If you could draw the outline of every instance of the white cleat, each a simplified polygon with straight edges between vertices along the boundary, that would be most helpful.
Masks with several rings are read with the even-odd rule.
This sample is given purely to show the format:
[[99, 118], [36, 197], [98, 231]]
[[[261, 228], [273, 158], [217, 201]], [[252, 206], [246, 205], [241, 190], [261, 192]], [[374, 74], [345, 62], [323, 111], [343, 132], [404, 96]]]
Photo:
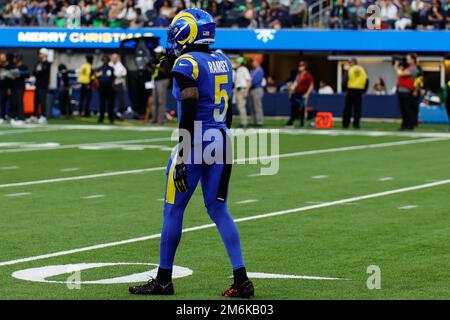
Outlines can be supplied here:
[[34, 116], [32, 116], [26, 120], [26, 123], [37, 123], [38, 119]]
[[24, 126], [25, 122], [22, 120], [11, 120], [11, 122], [10, 122], [12, 126]]
[[41, 116], [38, 121], [38, 124], [40, 124], [44, 125], [48, 123], [48, 122], [46, 118], [47, 117]]
[[5, 123], [6, 123], [4, 119], [2, 118], [0, 118], [0, 125], [4, 124]]

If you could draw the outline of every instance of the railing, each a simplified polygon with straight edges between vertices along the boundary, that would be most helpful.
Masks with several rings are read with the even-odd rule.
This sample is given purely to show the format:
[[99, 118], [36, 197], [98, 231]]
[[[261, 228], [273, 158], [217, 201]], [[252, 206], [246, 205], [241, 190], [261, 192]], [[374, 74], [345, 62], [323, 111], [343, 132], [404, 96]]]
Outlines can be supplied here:
[[329, 14], [331, 7], [328, 0], [318, 0], [318, 1], [312, 4], [308, 7], [308, 25], [311, 29], [312, 28], [314, 27], [323, 28], [323, 25], [324, 17]]

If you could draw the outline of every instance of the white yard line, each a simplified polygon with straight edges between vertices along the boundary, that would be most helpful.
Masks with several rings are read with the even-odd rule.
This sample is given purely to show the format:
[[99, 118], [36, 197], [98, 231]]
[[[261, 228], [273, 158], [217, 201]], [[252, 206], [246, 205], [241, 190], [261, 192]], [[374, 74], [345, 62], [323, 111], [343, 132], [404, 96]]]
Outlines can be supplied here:
[[[239, 159], [234, 161], [253, 161], [293, 157], [312, 155], [319, 154], [350, 151], [357, 150], [371, 149], [405, 145], [447, 140], [442, 138], [429, 138], [425, 139], [401, 141], [374, 144], [343, 147], [305, 151], [281, 154], [277, 154], [268, 156]], [[25, 186], [40, 184], [60, 182], [81, 180], [105, 177], [140, 173], [164, 170], [167, 168], [165, 167], [158, 167], [139, 169], [121, 171], [117, 171], [80, 176], [56, 178], [50, 179], [29, 181], [5, 184], [1, 184], [0, 188], [7, 188]]]
[[402, 206], [397, 209], [406, 210], [413, 209], [419, 207], [416, 205], [404, 205], [406, 206]]
[[137, 139], [132, 140], [114, 141], [110, 141], [90, 143], [76, 144], [62, 145], [54, 146], [56, 145], [49, 146], [31, 147], [11, 149], [0, 150], [0, 153], [15, 153], [20, 152], [41, 151], [56, 150], [76, 148], [96, 147], [111, 146], [127, 144], [141, 143], [154, 142], [167, 141], [171, 141], [171, 137], [165, 137], [161, 138]]
[[155, 167], [153, 168], [139, 169], [133, 170], [119, 171], [109, 172], [97, 174], [93, 174], [81, 176], [68, 177], [39, 180], [23, 182], [7, 184], [0, 185], [0, 189], [3, 188], [7, 188], [25, 186], [40, 184], [53, 183], [58, 182], [73, 181], [91, 179], [99, 178], [104, 177], [116, 176], [128, 174], [137, 174], [147, 172], [166, 170], [166, 167]]
[[258, 202], [260, 200], [254, 199], [249, 199], [247, 200], [237, 201], [236, 204], [245, 204]]
[[21, 193], [17, 193], [5, 194], [5, 196], [10, 197], [17, 197], [29, 195], [32, 193], [30, 192], [19, 192]]
[[395, 179], [392, 177], [383, 177], [378, 179], [380, 181], [391, 181]]
[[[271, 217], [286, 215], [301, 212], [344, 204], [347, 203], [364, 200], [376, 198], [412, 191], [430, 188], [450, 184], [450, 178], [432, 183], [423, 184], [386, 191], [332, 201], [319, 204], [265, 213], [241, 218], [233, 220], [237, 223], [248, 221], [263, 219]], [[62, 251], [30, 257], [0, 262], [0, 266], [4, 266], [39, 260], [83, 252], [111, 247], [154, 239], [160, 238], [162, 234], [158, 233], [150, 235], [124, 240], [94, 245], [86, 247]], [[183, 229], [183, 233], [196, 231], [213, 228], [217, 225], [213, 224], [205, 224], [197, 226]]]
[[328, 175], [316, 175], [318, 176], [313, 176], [310, 178], [315, 179], [324, 179], [328, 178]]
[[78, 171], [81, 169], [79, 168], [64, 168], [59, 170], [62, 172], [71, 172]]
[[101, 194], [94, 194], [96, 195], [91, 195], [83, 197], [81, 198], [84, 199], [88, 199], [86, 200], [92, 199], [96, 199], [105, 197], [105, 195]]
[[0, 170], [12, 170], [19, 169], [19, 167], [17, 166], [6, 166], [4, 167], [0, 167]]
[[415, 144], [449, 140], [448, 138], [427, 138], [423, 139], [390, 142], [380, 143], [364, 145], [360, 145], [345, 147], [339, 147], [326, 149], [322, 149], [289, 153], [277, 155], [271, 155], [260, 157], [245, 158], [246, 162], [247, 161], [268, 160], [269, 159], [291, 157], [309, 155], [318, 154], [340, 152], [378, 148]]
[[[324, 130], [302, 129], [278, 129], [281, 134], [300, 135], [304, 134], [311, 135], [320, 135], [337, 136], [341, 135], [352, 136], [371, 136], [375, 137], [384, 136], [419, 137], [437, 137], [450, 138], [450, 134], [443, 132], [407, 132], [385, 131], [363, 130], [344, 130], [340, 129]], [[25, 132], [51, 131], [58, 130], [85, 130], [108, 131], [118, 131], [157, 132], [170, 132], [176, 129], [172, 127], [154, 126], [121, 126], [99, 125], [45, 125], [27, 124], [21, 128], [20, 131]], [[267, 129], [255, 129], [256, 132]], [[232, 129], [233, 132], [236, 129]]]

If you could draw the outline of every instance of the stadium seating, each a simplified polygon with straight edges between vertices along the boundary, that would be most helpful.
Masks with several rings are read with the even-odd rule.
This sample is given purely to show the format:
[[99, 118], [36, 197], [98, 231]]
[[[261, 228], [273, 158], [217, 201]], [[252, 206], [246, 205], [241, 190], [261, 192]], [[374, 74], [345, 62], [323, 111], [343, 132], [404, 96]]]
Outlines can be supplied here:
[[[173, 1], [149, 0], [16, 0], [0, 4], [0, 26], [46, 26], [65, 27], [70, 26], [122, 28], [155, 27], [166, 27], [173, 16], [186, 7], [201, 7], [213, 15], [219, 27], [262, 28], [317, 28], [350, 29], [428, 29], [439, 30], [449, 28], [450, 22], [450, 0], [331, 0], [271, 0], [267, 1], [225, 0], [189, 1], [177, 0]], [[372, 12], [370, 7], [375, 4], [378, 9]], [[71, 9], [72, 4], [78, 6], [76, 10]]]

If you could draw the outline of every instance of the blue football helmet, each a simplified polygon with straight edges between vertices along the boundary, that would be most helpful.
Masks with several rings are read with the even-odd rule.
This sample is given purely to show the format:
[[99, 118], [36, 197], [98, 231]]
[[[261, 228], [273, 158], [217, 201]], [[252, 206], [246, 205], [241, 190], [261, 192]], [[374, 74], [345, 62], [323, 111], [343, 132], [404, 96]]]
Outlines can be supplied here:
[[172, 49], [176, 56], [180, 56], [183, 50], [192, 44], [205, 44], [210, 45], [214, 43], [216, 24], [212, 16], [204, 10], [198, 9], [187, 9], [178, 13], [173, 19], [168, 29], [168, 36], [167, 41], [169, 50]]

